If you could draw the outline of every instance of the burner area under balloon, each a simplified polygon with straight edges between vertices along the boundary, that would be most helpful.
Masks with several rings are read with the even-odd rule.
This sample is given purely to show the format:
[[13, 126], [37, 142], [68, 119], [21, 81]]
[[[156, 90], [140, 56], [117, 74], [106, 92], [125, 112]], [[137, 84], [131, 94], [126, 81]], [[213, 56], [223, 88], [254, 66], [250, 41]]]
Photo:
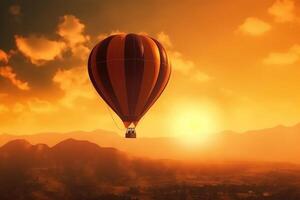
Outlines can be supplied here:
[[125, 134], [125, 137], [128, 138], [136, 138], [136, 133], [135, 128], [128, 128]]

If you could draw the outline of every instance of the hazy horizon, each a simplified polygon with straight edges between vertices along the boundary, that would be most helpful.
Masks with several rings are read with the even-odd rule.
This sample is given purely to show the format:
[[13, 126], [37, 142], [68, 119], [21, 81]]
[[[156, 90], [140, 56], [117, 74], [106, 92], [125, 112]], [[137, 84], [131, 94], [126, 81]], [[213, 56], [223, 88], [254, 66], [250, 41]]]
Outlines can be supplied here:
[[300, 138], [300, 124], [291, 127], [279, 126], [267, 129], [249, 131], [242, 133], [238, 133], [230, 131], [214, 134], [213, 137], [195, 140], [194, 138], [162, 137], [139, 137], [135, 139], [126, 139], [123, 134], [98, 129], [93, 131], [75, 131], [62, 133], [56, 132], [48, 132], [26, 135], [0, 134], [0, 146], [14, 139], [24, 139], [33, 144], [37, 144], [41, 143], [49, 145], [51, 147], [64, 140], [71, 138], [79, 140], [85, 140], [96, 144], [102, 147], [112, 147], [134, 156], [145, 157], [156, 159], [171, 159], [187, 161], [209, 161], [213, 162], [220, 161], [236, 161], [275, 162], [300, 163], [299, 155], [300, 148], [297, 142]]

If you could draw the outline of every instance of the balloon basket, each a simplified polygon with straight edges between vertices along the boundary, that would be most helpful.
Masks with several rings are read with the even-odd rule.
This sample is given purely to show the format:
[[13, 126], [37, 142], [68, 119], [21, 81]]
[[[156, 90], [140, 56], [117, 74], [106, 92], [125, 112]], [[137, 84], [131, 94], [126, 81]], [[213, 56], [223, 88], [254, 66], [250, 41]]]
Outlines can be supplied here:
[[135, 128], [127, 128], [127, 130], [125, 134], [125, 138], [136, 138], [136, 133]]

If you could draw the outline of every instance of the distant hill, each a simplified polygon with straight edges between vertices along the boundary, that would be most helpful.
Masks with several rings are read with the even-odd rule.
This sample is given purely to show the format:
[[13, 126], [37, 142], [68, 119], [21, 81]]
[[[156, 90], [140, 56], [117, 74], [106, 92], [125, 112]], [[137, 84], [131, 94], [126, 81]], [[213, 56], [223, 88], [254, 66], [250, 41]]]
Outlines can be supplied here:
[[0, 136], [0, 145], [4, 144], [9, 141], [17, 139], [24, 139], [33, 144], [43, 143], [52, 146], [66, 139], [71, 138], [79, 140], [86, 140], [97, 144], [104, 147], [111, 147], [116, 148], [131, 155], [159, 159], [166, 159], [208, 161], [240, 160], [249, 161], [272, 161], [296, 163], [300, 163], [300, 145], [298, 144], [300, 140], [300, 124], [291, 127], [279, 126], [272, 128], [259, 130], [255, 130], [242, 133], [232, 132], [228, 131], [216, 134], [213, 143], [207, 147], [202, 147], [200, 144], [198, 148], [189, 149], [180, 144], [180, 140], [173, 138], [139, 138], [132, 140], [126, 139], [115, 133], [103, 130], [97, 130], [89, 132], [84, 132], [80, 131], [65, 133], [43, 133], [31, 135], [25, 135], [19, 136], [4, 134]]
[[[21, 199], [32, 200], [97, 200], [103, 200], [172, 199], [206, 199], [213, 196], [215, 200], [228, 199], [236, 199], [236, 195], [241, 195], [247, 199], [259, 200], [264, 199], [277, 200], [286, 197], [290, 199], [300, 199], [300, 167], [296, 165], [285, 164], [240, 162], [241, 163], [210, 163], [194, 164], [183, 162], [167, 160], [153, 160], [129, 156], [114, 148], [101, 147], [91, 142], [72, 139], [64, 140], [51, 147], [44, 144], [33, 145], [22, 139], [18, 139], [9, 142], [0, 147], [0, 200], [17, 200]], [[268, 198], [264, 198], [264, 194], [268, 194]]]
[[94, 195], [98, 197], [104, 192], [113, 192], [115, 187], [119, 186], [126, 188], [131, 185], [135, 185], [140, 182], [146, 184], [149, 177], [156, 181], [165, 179], [169, 180], [173, 180], [174, 172], [168, 171], [168, 167], [164, 166], [163, 162], [132, 158], [114, 148], [103, 148], [93, 143], [71, 139], [65, 140], [51, 147], [43, 144], [32, 145], [25, 140], [18, 139], [9, 142], [0, 148], [0, 200], [11, 199], [86, 199], [87, 194], [92, 200]]
[[249, 131], [242, 133], [227, 132], [219, 134], [218, 142], [215, 145], [215, 149], [220, 152], [223, 152], [225, 157], [230, 158], [242, 158], [245, 160], [277, 161], [281, 162], [300, 163], [300, 147], [299, 143], [300, 139], [300, 124], [290, 127], [282, 126], [278, 126], [271, 128], [266, 129]]
[[42, 133], [31, 135], [14, 135], [4, 134], [0, 135], [0, 146], [12, 140], [21, 139], [28, 141], [33, 144], [45, 143], [49, 146], [53, 146], [58, 143], [64, 140], [71, 138], [79, 140], [84, 140], [89, 141], [103, 147], [111, 147], [116, 148], [129, 154], [135, 156], [170, 159], [171, 158], [178, 158], [177, 143], [176, 139], [170, 138], [139, 138], [131, 140], [125, 138], [113, 132], [102, 130], [96, 130], [91, 132], [77, 131], [65, 133]]

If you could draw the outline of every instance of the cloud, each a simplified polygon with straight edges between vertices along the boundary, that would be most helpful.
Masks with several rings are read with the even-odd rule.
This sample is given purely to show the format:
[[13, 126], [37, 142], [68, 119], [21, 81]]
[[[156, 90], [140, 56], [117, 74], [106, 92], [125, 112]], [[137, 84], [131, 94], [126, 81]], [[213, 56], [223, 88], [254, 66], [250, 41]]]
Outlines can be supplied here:
[[157, 39], [167, 48], [172, 48], [173, 45], [171, 41], [169, 36], [163, 32], [161, 32], [157, 35]]
[[27, 82], [24, 82], [18, 79], [17, 80], [17, 76], [16, 74], [10, 66], [3, 66], [5, 67], [0, 67], [0, 76], [1, 76], [8, 79], [9, 81], [19, 89], [22, 90], [29, 90], [30, 88]]
[[35, 97], [29, 99], [24, 102], [20, 103], [20, 102], [15, 103], [11, 108], [10, 111], [17, 114], [20, 113], [28, 112], [36, 114], [47, 114], [57, 111], [58, 107], [54, 104], [50, 102]]
[[57, 31], [58, 35], [59, 35], [66, 40], [70, 47], [73, 47], [79, 44], [81, 44], [89, 40], [89, 36], [84, 35], [83, 32], [85, 28], [85, 26], [83, 23], [82, 24], [78, 18], [72, 15], [66, 15], [62, 17], [58, 26], [58, 30]]
[[10, 110], [11, 112], [16, 114], [25, 113], [37, 114], [38, 117], [41, 114], [52, 114], [58, 111], [61, 112], [62, 112], [61, 108], [55, 103], [57, 102], [51, 102], [35, 97], [33, 97], [29, 99], [21, 102], [17, 102], [11, 106]]
[[288, 65], [296, 63], [299, 60], [300, 56], [300, 45], [297, 45], [297, 44], [293, 46], [287, 51], [285, 52], [273, 52], [268, 55], [263, 61], [264, 64], [271, 65]]
[[81, 59], [81, 60], [86, 62], [86, 61], [88, 58], [90, 51], [90, 49], [84, 45], [79, 45], [77, 46], [73, 48], [72, 48], [71, 52], [72, 50], [72, 55], [77, 58]]
[[2, 63], [7, 64], [9, 60], [9, 55], [7, 53], [0, 49], [0, 62], [4, 62]]
[[197, 68], [194, 62], [190, 60], [184, 58], [180, 52], [174, 51], [168, 51], [168, 56], [171, 61], [172, 67], [173, 70], [179, 72], [184, 75], [189, 77], [190, 79], [194, 81], [205, 82], [212, 80], [214, 78], [209, 75], [197, 69]]
[[9, 8], [9, 13], [14, 16], [19, 16], [21, 13], [21, 9], [20, 5], [16, 5], [18, 4], [14, 5], [11, 5]]
[[61, 90], [65, 92], [64, 96], [62, 97], [60, 101], [62, 105], [69, 107], [73, 106], [76, 100], [80, 98], [91, 99], [95, 97], [95, 93], [92, 92], [94, 91], [88, 78], [88, 74], [85, 67], [76, 67], [68, 70], [61, 70], [63, 69], [58, 70], [53, 78], [53, 81], [58, 85]]
[[16, 44], [18, 49], [24, 56], [28, 57], [33, 64], [38, 65], [44, 65], [47, 61], [51, 61], [58, 58], [62, 58], [62, 54], [67, 50], [71, 50], [73, 56], [82, 60], [86, 60], [88, 56], [89, 52], [89, 48], [84, 44], [89, 41], [89, 36], [84, 34], [85, 25], [81, 23], [79, 19], [72, 15], [64, 15], [61, 19], [58, 25], [56, 33], [61, 37], [58, 41], [51, 40], [43, 36], [32, 35], [28, 37], [21, 36], [15, 35]]
[[237, 31], [245, 34], [254, 36], [258, 36], [262, 35], [267, 32], [271, 29], [271, 25], [264, 21], [257, 18], [251, 17], [250, 17], [246, 19], [242, 25], [240, 25]]
[[170, 58], [172, 64], [172, 68], [173, 70], [181, 72], [183, 74], [188, 75], [190, 71], [196, 67], [193, 61], [188, 60], [183, 58], [182, 54], [180, 52], [174, 51], [168, 51], [168, 55]]
[[197, 70], [193, 76], [194, 80], [201, 82], [204, 82], [209, 81], [213, 79], [213, 77], [209, 76], [209, 75], [198, 70], [198, 72]]
[[295, 12], [294, 14], [295, 6], [294, 1], [292, 0], [276, 0], [272, 6], [268, 9], [268, 13], [274, 17], [276, 22], [282, 23], [283, 22], [290, 22], [296, 19]]
[[197, 69], [197, 67], [194, 62], [188, 59], [184, 58], [184, 56], [180, 52], [173, 49], [173, 45], [171, 41], [169, 36], [165, 33], [161, 32], [157, 34], [157, 38], [162, 45], [166, 48], [168, 55], [170, 62], [171, 60], [172, 69], [184, 75], [189, 77], [190, 79], [194, 81], [204, 82], [214, 79], [211, 76]]
[[[67, 107], [71, 107], [75, 104], [77, 100], [83, 98], [88, 99], [92, 98], [94, 93], [89, 80], [87, 71], [86, 66], [79, 65], [75, 66], [71, 66], [71, 69], [66, 70], [60, 69], [57, 71], [52, 80], [54, 81], [65, 94], [60, 100], [60, 104]], [[84, 34], [85, 25], [76, 17], [72, 15], [66, 15], [61, 18], [59, 23], [57, 32], [62, 38], [66, 43], [67, 47], [71, 50], [73, 56], [82, 60], [86, 64], [90, 50], [86, 45], [90, 38], [89, 36]]]
[[62, 17], [61, 18], [58, 27], [57, 34], [62, 37], [66, 44], [70, 49], [72, 53], [76, 58], [80, 58], [82, 60], [86, 60], [88, 56], [90, 51], [88, 47], [84, 44], [90, 40], [89, 36], [84, 34], [85, 25], [82, 23], [80, 21], [76, 16], [70, 15], [66, 15]]
[[101, 41], [107, 37], [111, 35], [120, 34], [126, 34], [126, 33], [119, 30], [115, 30], [109, 33], [110, 34], [105, 33], [101, 33], [97, 36], [97, 40], [100, 41]]
[[[50, 102], [42, 100], [38, 98], [35, 98], [31, 99], [27, 102], [27, 106], [31, 112], [40, 113], [49, 113], [54, 111], [58, 108], [55, 105], [50, 103]], [[20, 106], [19, 109], [21, 108]]]
[[46, 61], [50, 61], [56, 58], [61, 58], [62, 54], [66, 47], [64, 43], [63, 42], [50, 40], [42, 36], [38, 37], [39, 36], [32, 35], [28, 37], [25, 37], [16, 35], [15, 38], [17, 47], [22, 54], [30, 59], [30, 60], [33, 64], [40, 65], [44, 64]]

